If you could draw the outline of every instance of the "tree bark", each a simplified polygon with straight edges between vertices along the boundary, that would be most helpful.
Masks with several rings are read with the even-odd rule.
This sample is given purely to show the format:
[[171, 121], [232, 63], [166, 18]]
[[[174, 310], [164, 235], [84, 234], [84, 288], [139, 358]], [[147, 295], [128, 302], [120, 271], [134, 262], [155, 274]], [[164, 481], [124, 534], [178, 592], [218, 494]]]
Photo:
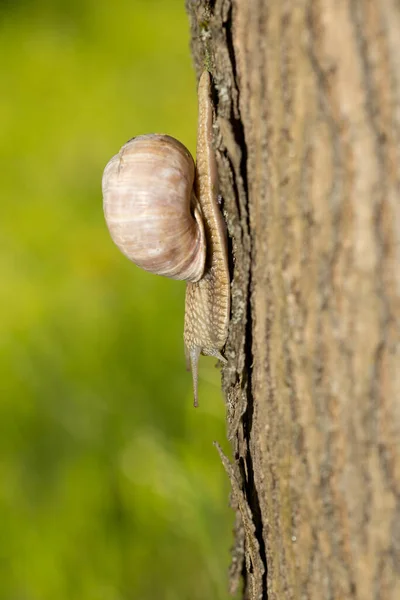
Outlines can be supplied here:
[[231, 591], [243, 586], [243, 599], [327, 599], [398, 600], [400, 596], [400, 271], [399, 267], [400, 167], [400, 3], [396, 0], [269, 0], [186, 0], [192, 31], [192, 49], [198, 75], [205, 66], [212, 72], [215, 110], [215, 143], [224, 213], [229, 233], [232, 286], [232, 314], [226, 353], [229, 363], [223, 370], [223, 388], [226, 396], [228, 435], [233, 447], [233, 464], [221, 455], [232, 484], [232, 504], [237, 512], [236, 540], [231, 569]]

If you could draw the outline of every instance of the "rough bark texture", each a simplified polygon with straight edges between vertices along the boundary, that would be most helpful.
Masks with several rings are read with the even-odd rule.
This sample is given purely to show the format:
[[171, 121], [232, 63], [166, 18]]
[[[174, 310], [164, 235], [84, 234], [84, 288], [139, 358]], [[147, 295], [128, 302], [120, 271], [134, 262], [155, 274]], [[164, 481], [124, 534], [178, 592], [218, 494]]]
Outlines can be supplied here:
[[243, 599], [400, 599], [400, 363], [399, 359], [400, 243], [400, 3], [396, 0], [269, 0], [186, 0], [192, 31], [192, 48], [198, 74], [205, 67], [212, 71], [216, 114], [215, 136], [221, 191], [230, 238], [232, 287], [232, 310], [230, 332], [225, 354], [230, 363], [223, 369], [223, 387], [227, 398], [228, 434], [233, 446], [233, 464], [221, 455], [232, 484], [232, 504], [237, 512], [237, 531], [231, 571], [231, 589], [243, 588]]

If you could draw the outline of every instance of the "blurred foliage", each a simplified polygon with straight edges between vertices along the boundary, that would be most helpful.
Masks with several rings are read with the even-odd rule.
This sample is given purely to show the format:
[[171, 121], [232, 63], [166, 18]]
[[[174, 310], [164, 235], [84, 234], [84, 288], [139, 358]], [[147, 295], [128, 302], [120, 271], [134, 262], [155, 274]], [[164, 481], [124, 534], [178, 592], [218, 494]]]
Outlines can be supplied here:
[[0, 43], [2, 58], [2, 93], [0, 97], [2, 184], [2, 217], [0, 223], [1, 312], [0, 339], [0, 598], [7, 600], [167, 600], [226, 599], [232, 516], [228, 506], [228, 484], [212, 441], [225, 439], [225, 412], [213, 359], [202, 358], [200, 372], [200, 409], [193, 410], [191, 376], [185, 370], [182, 341], [184, 284], [147, 274], [134, 267], [113, 245], [104, 224], [100, 186], [102, 171], [109, 158], [133, 135], [153, 131], [173, 134], [194, 150], [196, 130], [196, 92], [189, 48], [189, 31], [183, 0], [118, 0], [112, 4], [101, 0], [18, 1], [0, 3]]

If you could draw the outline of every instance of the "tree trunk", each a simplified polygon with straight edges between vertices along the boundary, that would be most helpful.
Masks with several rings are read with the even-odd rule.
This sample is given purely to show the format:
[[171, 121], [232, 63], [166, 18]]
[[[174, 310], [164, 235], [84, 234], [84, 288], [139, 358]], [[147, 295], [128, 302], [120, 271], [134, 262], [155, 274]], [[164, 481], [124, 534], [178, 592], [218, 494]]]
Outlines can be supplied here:
[[365, 599], [396, 600], [400, 598], [400, 363], [399, 317], [400, 107], [400, 5], [398, 0], [285, 0], [186, 0], [192, 28], [192, 48], [198, 75], [205, 66], [212, 72], [216, 115], [215, 139], [224, 212], [229, 231], [232, 285], [232, 309], [229, 339], [224, 353], [230, 362], [223, 370], [223, 387], [227, 402], [228, 436], [233, 444], [233, 464], [221, 456], [232, 483], [232, 503], [237, 512], [237, 526], [231, 573], [232, 592], [243, 578], [243, 599]]

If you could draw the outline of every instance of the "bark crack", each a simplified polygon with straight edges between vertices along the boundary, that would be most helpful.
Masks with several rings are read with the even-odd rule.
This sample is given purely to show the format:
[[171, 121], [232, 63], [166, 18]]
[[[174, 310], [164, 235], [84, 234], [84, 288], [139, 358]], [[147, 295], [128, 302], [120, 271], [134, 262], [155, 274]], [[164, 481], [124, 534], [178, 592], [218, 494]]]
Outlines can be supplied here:
[[[264, 531], [260, 502], [254, 478], [254, 467], [250, 449], [250, 442], [253, 431], [254, 400], [252, 391], [253, 387], [252, 379], [253, 371], [253, 342], [252, 338], [253, 324], [251, 291], [252, 287], [252, 273], [250, 268], [248, 276], [245, 348], [245, 364], [244, 371], [247, 375], [246, 389], [247, 403], [246, 409], [242, 417], [244, 439], [241, 450], [237, 456], [238, 463], [242, 465], [241, 471], [246, 501], [251, 513], [254, 526], [254, 534], [258, 543], [257, 563], [253, 564], [253, 569], [263, 578], [261, 588], [254, 598], [261, 598], [267, 600], [267, 562], [265, 542], [263, 537]], [[244, 195], [246, 199], [246, 230], [250, 230], [247, 164], [248, 156], [243, 123], [241, 118], [239, 96], [240, 92], [238, 87], [236, 58], [232, 34], [233, 8], [231, 4], [227, 12], [226, 19], [223, 24], [229, 57], [232, 68], [233, 79], [236, 90], [236, 104], [231, 106], [230, 122], [237, 146], [241, 149], [240, 172]], [[250, 236], [249, 252], [250, 264], [252, 264], [252, 244]], [[255, 560], [253, 553], [251, 560]]]

